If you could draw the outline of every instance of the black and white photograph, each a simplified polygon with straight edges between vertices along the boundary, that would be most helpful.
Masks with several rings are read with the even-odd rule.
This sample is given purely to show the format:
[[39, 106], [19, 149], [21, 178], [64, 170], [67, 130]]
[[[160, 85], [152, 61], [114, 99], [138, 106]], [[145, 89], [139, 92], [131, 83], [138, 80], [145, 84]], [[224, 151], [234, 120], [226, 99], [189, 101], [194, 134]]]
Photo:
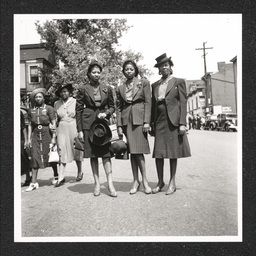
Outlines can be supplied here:
[[45, 14], [14, 14], [14, 166], [14, 242], [243, 242], [242, 211], [242, 14]]

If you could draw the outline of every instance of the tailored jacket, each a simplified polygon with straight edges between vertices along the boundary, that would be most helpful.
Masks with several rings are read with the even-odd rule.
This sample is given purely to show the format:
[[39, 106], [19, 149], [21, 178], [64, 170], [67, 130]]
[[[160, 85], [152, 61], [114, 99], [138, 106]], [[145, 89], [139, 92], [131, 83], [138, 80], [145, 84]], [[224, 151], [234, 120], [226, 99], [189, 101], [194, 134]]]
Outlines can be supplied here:
[[[184, 79], [176, 78], [174, 77], [168, 81], [168, 83], [165, 94], [165, 100], [167, 108], [168, 117], [170, 121], [173, 125], [178, 127], [180, 125], [186, 125], [187, 105], [186, 85]], [[152, 102], [151, 125], [154, 126], [157, 119], [157, 106], [159, 86], [160, 86], [161, 80], [160, 80], [152, 84]]]
[[133, 83], [133, 96], [131, 104], [127, 102], [126, 95], [126, 84], [124, 83], [118, 87], [117, 92], [117, 127], [127, 125], [129, 117], [130, 109], [131, 107], [132, 115], [132, 121], [133, 125], [142, 125], [146, 123], [150, 124], [151, 114], [151, 95], [150, 84], [148, 80], [144, 79], [139, 79], [135, 76]]
[[108, 86], [100, 84], [99, 87], [101, 98], [101, 105], [98, 107], [96, 107], [94, 96], [94, 92], [93, 87], [88, 83], [83, 84], [78, 90], [78, 92], [76, 100], [76, 116], [77, 128], [78, 132], [85, 130], [89, 130], [91, 125], [96, 118], [99, 113], [106, 113], [108, 118], [114, 113], [115, 109], [113, 96], [112, 91], [112, 89]]

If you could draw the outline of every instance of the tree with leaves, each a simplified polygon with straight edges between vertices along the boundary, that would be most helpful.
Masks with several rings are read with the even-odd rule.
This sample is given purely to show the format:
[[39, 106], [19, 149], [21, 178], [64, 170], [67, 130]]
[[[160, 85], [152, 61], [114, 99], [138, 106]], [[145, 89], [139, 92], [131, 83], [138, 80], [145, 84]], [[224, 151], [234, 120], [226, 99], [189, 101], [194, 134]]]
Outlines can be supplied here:
[[[41, 41], [45, 44], [46, 48], [54, 53], [58, 64], [57, 65], [50, 76], [53, 87], [49, 90], [54, 93], [54, 87], [55, 87], [62, 83], [71, 83], [75, 86], [78, 86], [83, 83], [86, 78], [86, 73], [88, 65], [92, 59], [96, 59], [102, 63], [104, 67], [101, 78], [108, 85], [116, 87], [121, 83], [124, 78], [122, 72], [122, 65], [125, 60], [131, 59], [137, 62], [143, 58], [142, 53], [136, 53], [132, 50], [126, 51], [117, 50], [118, 40], [122, 37], [123, 33], [127, 32], [130, 27], [125, 23], [127, 23], [126, 19], [60, 19], [47, 21], [42, 24], [36, 22], [37, 31], [41, 37]], [[139, 66], [141, 78], [142, 77], [151, 75], [150, 71], [144, 66]], [[64, 68], [59, 68], [59, 61], [64, 64]]]

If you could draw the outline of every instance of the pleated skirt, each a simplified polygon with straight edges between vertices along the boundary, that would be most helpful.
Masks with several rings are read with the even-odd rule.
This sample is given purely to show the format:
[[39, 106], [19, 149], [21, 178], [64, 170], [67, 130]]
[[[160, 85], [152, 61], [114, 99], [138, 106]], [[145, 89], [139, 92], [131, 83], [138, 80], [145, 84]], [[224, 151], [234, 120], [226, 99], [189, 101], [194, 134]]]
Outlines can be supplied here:
[[143, 132], [143, 125], [133, 125], [132, 120], [132, 109], [130, 108], [128, 123], [127, 125], [122, 127], [124, 133], [127, 139], [128, 145], [128, 153], [133, 154], [150, 154], [150, 149], [148, 139], [148, 134]]
[[186, 132], [184, 135], [179, 135], [179, 129], [171, 123], [168, 117], [166, 105], [164, 102], [158, 104], [157, 115], [157, 119], [155, 125], [155, 138], [153, 154], [153, 158], [164, 158], [173, 159], [187, 157], [191, 156], [190, 148]]

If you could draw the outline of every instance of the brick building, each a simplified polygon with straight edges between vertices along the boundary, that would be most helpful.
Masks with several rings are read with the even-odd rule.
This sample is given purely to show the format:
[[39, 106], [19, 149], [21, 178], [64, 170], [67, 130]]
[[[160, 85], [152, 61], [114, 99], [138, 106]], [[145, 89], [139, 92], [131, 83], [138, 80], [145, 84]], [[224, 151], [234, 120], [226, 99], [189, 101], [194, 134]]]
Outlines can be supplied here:
[[47, 88], [50, 86], [48, 78], [45, 74], [51, 70], [56, 64], [55, 56], [50, 51], [45, 48], [44, 44], [30, 44], [26, 45], [20, 45], [20, 88], [24, 93], [28, 93], [34, 90], [34, 89], [42, 87]]
[[208, 73], [201, 78], [206, 82], [206, 112], [210, 112], [216, 114], [228, 112], [236, 113], [236, 96], [234, 78], [233, 63], [218, 62], [218, 72], [214, 73]]

